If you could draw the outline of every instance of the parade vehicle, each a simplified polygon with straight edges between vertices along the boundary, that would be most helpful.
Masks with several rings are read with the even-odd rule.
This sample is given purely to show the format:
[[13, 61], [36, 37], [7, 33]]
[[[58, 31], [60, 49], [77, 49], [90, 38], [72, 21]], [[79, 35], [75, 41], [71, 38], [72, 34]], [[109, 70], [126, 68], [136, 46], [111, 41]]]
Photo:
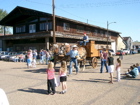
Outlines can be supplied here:
[[[86, 46], [82, 46], [84, 45], [80, 46], [81, 45], [77, 44], [78, 48], [79, 49], [77, 49], [79, 53], [79, 57], [77, 58], [79, 63], [83, 66], [83, 70], [85, 69], [85, 65], [88, 61], [89, 63], [93, 68], [97, 68], [96, 67], [98, 63], [98, 59], [96, 59], [100, 57], [100, 51], [104, 49], [102, 48], [103, 49], [99, 48], [101, 49], [96, 48], [96, 46], [95, 41], [89, 41]], [[68, 44], [54, 44], [51, 50], [51, 53], [52, 51], [54, 55], [54, 59], [55, 65], [57, 61], [61, 61], [64, 60], [68, 62], [69, 60], [70, 62], [70, 57], [65, 55], [67, 54], [65, 53], [68, 53], [72, 48], [71, 49], [72, 45], [71, 45], [67, 43]]]

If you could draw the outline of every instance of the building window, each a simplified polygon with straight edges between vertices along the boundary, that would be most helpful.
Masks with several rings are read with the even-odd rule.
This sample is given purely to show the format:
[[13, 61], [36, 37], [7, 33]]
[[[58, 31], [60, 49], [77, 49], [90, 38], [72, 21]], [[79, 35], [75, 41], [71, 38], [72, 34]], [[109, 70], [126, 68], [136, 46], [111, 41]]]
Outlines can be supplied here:
[[77, 28], [77, 32], [83, 33], [84, 31], [84, 27], [83, 26], [79, 26], [78, 24]]
[[42, 17], [41, 16], [40, 21], [47, 21], [47, 18]]
[[63, 23], [63, 28], [65, 31], [69, 31], [70, 29], [70, 24], [68, 23]]
[[44, 23], [40, 23], [40, 30], [46, 30], [47, 31], [52, 29], [52, 22], [48, 22], [46, 23], [45, 21]]
[[107, 37], [108, 36], [106, 31], [105, 33], [105, 37]]
[[29, 33], [35, 33], [36, 31], [36, 24], [30, 24], [29, 27]]
[[96, 28], [94, 31], [94, 35], [97, 35], [98, 34], [98, 30]]
[[86, 28], [86, 33], [91, 33], [91, 29], [90, 28]]
[[20, 33], [25, 32], [25, 25], [21, 25], [23, 26], [17, 26], [16, 29], [16, 33]]
[[40, 30], [47, 30], [47, 29], [46, 26], [47, 28], [47, 23], [40, 23]]
[[48, 22], [47, 25], [48, 23], [48, 30], [51, 30], [53, 25], [52, 22]]
[[100, 34], [102, 37], [103, 35], [103, 31], [101, 29]]

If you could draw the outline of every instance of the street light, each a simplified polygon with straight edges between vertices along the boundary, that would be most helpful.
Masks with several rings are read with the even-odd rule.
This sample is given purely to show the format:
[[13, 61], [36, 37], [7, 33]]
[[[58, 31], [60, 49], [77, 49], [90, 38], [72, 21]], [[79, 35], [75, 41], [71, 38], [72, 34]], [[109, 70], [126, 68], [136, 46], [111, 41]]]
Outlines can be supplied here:
[[114, 23], [117, 23], [115, 22], [111, 22], [109, 23], [107, 20], [107, 50], [109, 48], [108, 45], [109, 36], [108, 33], [108, 28], [110, 24]]

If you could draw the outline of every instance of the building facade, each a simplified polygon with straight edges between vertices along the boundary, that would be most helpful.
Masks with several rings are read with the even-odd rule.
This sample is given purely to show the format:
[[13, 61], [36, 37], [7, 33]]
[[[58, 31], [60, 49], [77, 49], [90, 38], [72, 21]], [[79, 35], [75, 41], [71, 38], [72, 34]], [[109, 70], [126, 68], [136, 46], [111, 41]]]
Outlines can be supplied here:
[[123, 40], [123, 37], [119, 36], [117, 40], [117, 50], [125, 49], [126, 48], [126, 44]]
[[[51, 43], [52, 45], [53, 41], [53, 21], [52, 14], [46, 13], [39, 11], [26, 8], [17, 6], [14, 10], [10, 12], [7, 16], [0, 21], [0, 25], [7, 26], [12, 26], [13, 28], [13, 35], [8, 35], [0, 36], [0, 39], [3, 43], [3, 50], [9, 49], [12, 51], [24, 51], [29, 49], [38, 49], [36, 50], [45, 49], [49, 49]], [[86, 32], [89, 37], [90, 40], [94, 40], [96, 45], [99, 45], [98, 48], [106, 48], [108, 43], [109, 49], [117, 49], [117, 39], [120, 33], [112, 30], [108, 30], [109, 36], [106, 34], [107, 32], [106, 28], [101, 28], [103, 27], [96, 26], [78, 21], [59, 16], [55, 16], [55, 32], [56, 42], [59, 43], [75, 43], [83, 38], [83, 33]]]
[[123, 39], [126, 44], [126, 48], [125, 49], [129, 50], [133, 49], [133, 41], [131, 37], [123, 37]]

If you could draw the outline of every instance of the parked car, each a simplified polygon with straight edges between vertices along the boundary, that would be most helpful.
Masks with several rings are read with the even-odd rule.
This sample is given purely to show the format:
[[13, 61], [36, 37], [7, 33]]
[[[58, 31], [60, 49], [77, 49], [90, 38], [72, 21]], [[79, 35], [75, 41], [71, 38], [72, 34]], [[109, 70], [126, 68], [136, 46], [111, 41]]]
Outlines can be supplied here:
[[109, 52], [112, 52], [110, 53], [114, 56], [117, 54], [113, 51], [115, 50], [110, 49]]
[[0, 56], [1, 61], [4, 57], [5, 57], [9, 55], [9, 52], [3, 51]]
[[130, 54], [130, 50], [126, 49], [123, 49], [123, 50], [127, 56], [127, 54]]
[[122, 52], [122, 55], [125, 55], [125, 52], [122, 50], [118, 50], [116, 53], [116, 55], [120, 55]]
[[137, 54], [137, 52], [136, 51], [132, 51], [132, 54]]
[[17, 52], [10, 52], [10, 54], [4, 58], [3, 59], [3, 60], [8, 61], [10, 61], [10, 57], [17, 55]]

